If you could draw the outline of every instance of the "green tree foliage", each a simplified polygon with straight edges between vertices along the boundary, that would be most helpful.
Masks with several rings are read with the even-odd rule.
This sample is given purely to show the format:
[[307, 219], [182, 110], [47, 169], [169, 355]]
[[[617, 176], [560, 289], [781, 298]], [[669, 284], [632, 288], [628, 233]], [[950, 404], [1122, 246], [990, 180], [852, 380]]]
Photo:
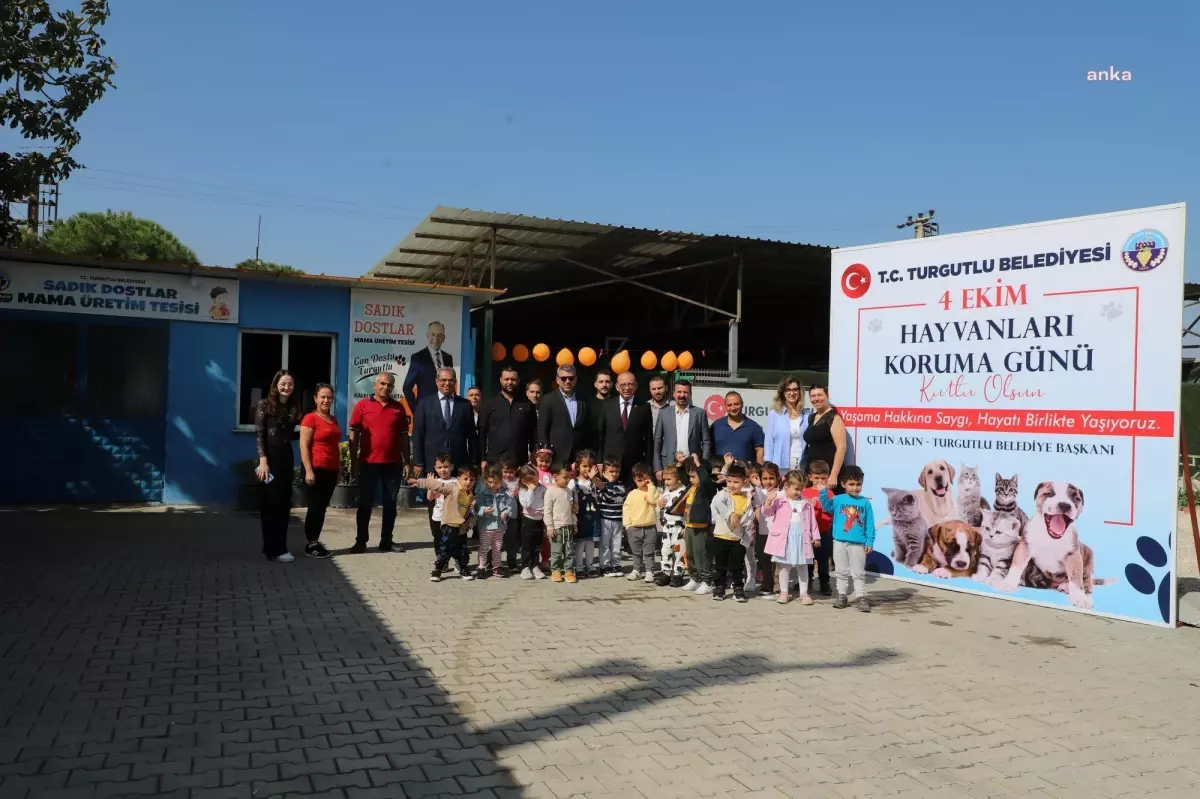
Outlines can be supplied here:
[[130, 212], [109, 212], [81, 212], [53, 226], [40, 242], [41, 248], [55, 252], [128, 260], [147, 260], [175, 263], [198, 264], [199, 260], [195, 253], [170, 232], [155, 222], [133, 216]]
[[254, 259], [246, 259], [236, 264], [235, 268], [242, 271], [257, 271], [270, 272], [282, 274], [291, 274], [302, 275], [306, 273], [303, 270], [287, 265]]
[[109, 17], [108, 0], [79, 0], [79, 10], [52, 11], [50, 0], [0, 0], [0, 124], [19, 131], [22, 137], [33, 142], [40, 149], [20, 152], [0, 152], [0, 245], [12, 246], [19, 243], [19, 223], [10, 217], [9, 202], [24, 202], [42, 183], [64, 181], [79, 165], [70, 154], [81, 138], [75, 126], [86, 110], [111, 87], [116, 63], [102, 52], [105, 42], [97, 31]]

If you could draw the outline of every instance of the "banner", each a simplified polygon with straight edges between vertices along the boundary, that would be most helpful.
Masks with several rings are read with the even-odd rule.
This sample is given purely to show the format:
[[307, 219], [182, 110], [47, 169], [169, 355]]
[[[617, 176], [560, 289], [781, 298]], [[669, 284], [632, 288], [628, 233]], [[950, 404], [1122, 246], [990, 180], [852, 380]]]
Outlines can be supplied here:
[[419, 397], [436, 393], [436, 363], [452, 368], [459, 376], [462, 341], [463, 300], [460, 296], [363, 289], [353, 289], [351, 293], [349, 399], [351, 410], [358, 400], [372, 395], [374, 379], [382, 371], [392, 372], [396, 382], [395, 397], [404, 401], [412, 415]]
[[767, 414], [773, 406], [776, 393], [776, 389], [766, 389], [739, 387], [714, 387], [693, 385], [692, 390], [693, 405], [704, 408], [710, 425], [713, 421], [726, 415], [725, 397], [728, 392], [737, 392], [743, 398], [743, 414], [756, 422], [766, 430]]
[[1160, 625], [1175, 624], [1175, 559], [1185, 208], [1182, 204], [834, 251], [832, 255], [830, 363], [830, 397], [843, 416], [879, 523], [868, 569], [903, 580]]
[[239, 282], [235, 280], [173, 274], [0, 261], [0, 308], [204, 322], [238, 323]]

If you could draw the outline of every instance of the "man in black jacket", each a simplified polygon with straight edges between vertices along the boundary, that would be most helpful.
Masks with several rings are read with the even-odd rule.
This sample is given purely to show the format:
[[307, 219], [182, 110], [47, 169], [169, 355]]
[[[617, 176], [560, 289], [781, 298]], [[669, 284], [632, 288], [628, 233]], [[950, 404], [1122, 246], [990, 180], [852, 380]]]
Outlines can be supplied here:
[[619, 458], [621, 462], [621, 480], [628, 486], [632, 486], [632, 467], [638, 463], [652, 464], [653, 439], [652, 416], [648, 404], [636, 400], [637, 382], [633, 372], [627, 371], [616, 377], [617, 397], [603, 404], [599, 410], [597, 421], [599, 457], [601, 463], [610, 458]]
[[516, 398], [515, 393], [519, 380], [516, 368], [509, 366], [503, 369], [500, 375], [501, 392], [482, 405], [479, 412], [480, 451], [483, 458], [482, 468], [486, 469], [489, 464], [500, 465], [509, 458], [519, 466], [530, 461], [535, 446], [536, 410], [528, 400]]
[[589, 447], [595, 430], [589, 415], [589, 407], [577, 390], [577, 373], [574, 365], [559, 366], [557, 374], [558, 389], [546, 395], [542, 400], [538, 413], [538, 445], [549, 445], [554, 450], [554, 459], [565, 464], [573, 463], [578, 450]]

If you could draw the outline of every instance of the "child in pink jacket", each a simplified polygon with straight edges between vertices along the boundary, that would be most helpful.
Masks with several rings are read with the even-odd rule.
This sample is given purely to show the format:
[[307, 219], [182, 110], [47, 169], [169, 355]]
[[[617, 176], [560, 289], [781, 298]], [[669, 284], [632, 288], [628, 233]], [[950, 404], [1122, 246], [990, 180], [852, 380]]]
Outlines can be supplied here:
[[768, 521], [769, 529], [768, 539], [764, 550], [780, 568], [778, 584], [779, 590], [778, 602], [785, 605], [789, 600], [789, 587], [794, 571], [800, 586], [801, 605], [813, 605], [808, 589], [807, 566], [814, 562], [814, 547], [819, 547], [821, 542], [813, 505], [801, 496], [806, 483], [802, 473], [791, 471], [784, 479], [784, 497], [774, 491], [770, 492], [762, 509], [763, 517]]

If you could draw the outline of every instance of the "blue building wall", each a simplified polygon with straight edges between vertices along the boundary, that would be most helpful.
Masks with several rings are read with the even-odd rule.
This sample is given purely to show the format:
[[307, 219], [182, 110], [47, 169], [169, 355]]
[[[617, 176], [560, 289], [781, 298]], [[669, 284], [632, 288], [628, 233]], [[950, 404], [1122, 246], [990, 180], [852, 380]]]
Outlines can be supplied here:
[[[240, 287], [238, 327], [186, 322], [173, 322], [170, 341], [166, 443], [166, 476], [163, 502], [181, 504], [231, 504], [236, 501], [240, 479], [233, 469], [236, 462], [256, 456], [254, 433], [237, 430], [238, 329], [327, 333], [335, 335], [335, 382], [338, 400], [345, 396], [349, 346], [350, 289], [335, 287], [311, 286], [243, 280]], [[347, 409], [338, 404], [334, 407], [342, 430], [346, 431]]]

